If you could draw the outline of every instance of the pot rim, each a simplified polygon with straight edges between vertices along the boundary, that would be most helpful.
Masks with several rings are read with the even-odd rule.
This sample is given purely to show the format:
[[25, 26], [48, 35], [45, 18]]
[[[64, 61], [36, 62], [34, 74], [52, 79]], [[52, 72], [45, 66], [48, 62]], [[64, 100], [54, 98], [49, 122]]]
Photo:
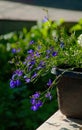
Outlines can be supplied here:
[[[58, 75], [62, 74], [63, 76], [67, 76], [75, 78], [82, 78], [82, 72], [79, 72], [74, 70], [70, 70], [68, 69], [68, 71], [64, 71], [67, 70], [67, 69], [62, 69], [58, 67], [54, 67], [51, 69], [51, 73], [58, 76]], [[64, 72], [63, 74], [61, 73]]]

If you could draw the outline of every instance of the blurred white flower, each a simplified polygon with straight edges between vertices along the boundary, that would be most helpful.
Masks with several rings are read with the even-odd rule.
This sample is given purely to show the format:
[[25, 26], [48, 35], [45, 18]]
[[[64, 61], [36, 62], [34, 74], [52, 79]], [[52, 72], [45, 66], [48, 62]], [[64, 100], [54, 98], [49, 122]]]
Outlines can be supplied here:
[[78, 38], [78, 42], [77, 40], [78, 44], [80, 44], [81, 47], [82, 45], [82, 33]]

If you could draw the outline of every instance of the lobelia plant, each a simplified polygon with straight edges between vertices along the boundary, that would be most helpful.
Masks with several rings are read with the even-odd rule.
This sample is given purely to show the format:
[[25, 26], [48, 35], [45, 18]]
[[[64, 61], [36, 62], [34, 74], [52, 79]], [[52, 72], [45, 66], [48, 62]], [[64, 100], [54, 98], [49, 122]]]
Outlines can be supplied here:
[[12, 52], [14, 56], [14, 58], [9, 62], [14, 64], [16, 69], [15, 70], [12, 75], [10, 81], [10, 86], [11, 88], [20, 87], [31, 83], [35, 84], [39, 79], [41, 77], [45, 79], [46, 76], [48, 76], [45, 86], [46, 87], [42, 89], [42, 91], [40, 87], [41, 92], [39, 91], [39, 87], [36, 91], [36, 85], [35, 88], [36, 92], [30, 97], [31, 106], [31, 110], [35, 111], [42, 107], [44, 103], [47, 99], [51, 100], [53, 98], [52, 91], [57, 84], [58, 80], [58, 79], [64, 72], [60, 75], [54, 78], [56, 79], [54, 81], [50, 76], [49, 78], [48, 74], [51, 73], [51, 69], [56, 66], [59, 67], [65, 68], [67, 67], [66, 71], [71, 70], [71, 71], [75, 69], [76, 68], [82, 68], [82, 34], [78, 37], [76, 37], [75, 32], [69, 33], [64, 26], [62, 26], [58, 23], [50, 21], [46, 16], [43, 21], [38, 25], [38, 29], [36, 25], [33, 29], [32, 27], [31, 31], [28, 34], [28, 38], [27, 38], [23, 40], [27, 40], [27, 44], [24, 45], [26, 46], [19, 48], [12, 48]]

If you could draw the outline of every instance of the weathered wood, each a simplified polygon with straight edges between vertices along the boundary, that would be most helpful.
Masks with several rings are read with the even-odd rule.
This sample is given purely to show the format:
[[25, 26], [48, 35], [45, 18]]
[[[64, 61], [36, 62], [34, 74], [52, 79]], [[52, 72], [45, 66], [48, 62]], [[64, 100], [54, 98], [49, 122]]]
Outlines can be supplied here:
[[[47, 15], [46, 11], [43, 10], [43, 8], [44, 8], [48, 10], [49, 18], [52, 20], [60, 20], [58, 19], [62, 18], [67, 22], [67, 26], [69, 26], [68, 22], [72, 23], [72, 24], [76, 22], [81, 18], [82, 18], [82, 11], [80, 10], [76, 10], [78, 11], [63, 9], [59, 8], [55, 8], [55, 4], [53, 0], [51, 1], [48, 0], [50, 4], [49, 5], [51, 4], [52, 6], [48, 7], [47, 4], [49, 3], [45, 0], [41, 1], [36, 0], [38, 1], [34, 4], [33, 2], [35, 1], [29, 0], [15, 0], [16, 1], [15, 3], [14, 0], [7, 1], [3, 0], [1, 1], [0, 2], [0, 34], [3, 34], [15, 31], [18, 31], [25, 27], [29, 28], [28, 29], [38, 21], [40, 20], [41, 21], [44, 17], [45, 16]], [[42, 6], [37, 5], [39, 4], [42, 4]], [[53, 4], [54, 6], [54, 8], [52, 8]], [[26, 1], [26, 4], [23, 2]], [[22, 1], [20, 2], [16, 2], [18, 1]], [[31, 2], [30, 4], [28, 3]], [[73, 5], [72, 8], [74, 5], [73, 3]], [[45, 7], [44, 5], [45, 3]], [[81, 5], [80, 3], [79, 5]]]
[[70, 118], [66, 118], [65, 114], [64, 116], [60, 111], [58, 111], [54, 114], [46, 121], [38, 128], [36, 129], [39, 130], [82, 130], [82, 120], [74, 119]]
[[[26, 20], [33, 21], [42, 20], [42, 19], [46, 14], [46, 12], [42, 10], [44, 9], [42, 8], [46, 8], [48, 11], [50, 19], [55, 20], [60, 20], [58, 19], [63, 18], [65, 21], [76, 22], [81, 18], [82, 18], [82, 13], [81, 9], [80, 11], [76, 10], [78, 11], [63, 9], [54, 7], [57, 5], [57, 2], [55, 6], [55, 2], [54, 4], [55, 1], [50, 1], [49, 4], [51, 3], [52, 6], [53, 4], [54, 8], [53, 9], [51, 5], [51, 7], [47, 7], [48, 2], [44, 0], [46, 2], [44, 3], [45, 2], [42, 3], [41, 1], [37, 4], [37, 3], [39, 0], [33, 5], [33, 1], [35, 0], [33, 0], [29, 5], [27, 1], [27, 4], [24, 4], [23, 1], [25, 0], [20, 0], [23, 2], [14, 2], [10, 0], [11, 1], [2, 1], [4, 0], [0, 1], [0, 19], [4, 19], [17, 20]], [[82, 10], [81, 2], [82, 4], [81, 0], [79, 3], [77, 0], [77, 4], [80, 10], [80, 6], [81, 8]], [[72, 3], [71, 7], [75, 6], [73, 5], [75, 4], [71, 1], [72, 2], [71, 5]], [[38, 4], [42, 4], [41, 3], [43, 4], [40, 6], [38, 6]], [[66, 2], [67, 6], [69, 5]], [[66, 3], [62, 4], [63, 5]], [[59, 4], [59, 1], [58, 2]], [[45, 4], [45, 7], [44, 5]]]

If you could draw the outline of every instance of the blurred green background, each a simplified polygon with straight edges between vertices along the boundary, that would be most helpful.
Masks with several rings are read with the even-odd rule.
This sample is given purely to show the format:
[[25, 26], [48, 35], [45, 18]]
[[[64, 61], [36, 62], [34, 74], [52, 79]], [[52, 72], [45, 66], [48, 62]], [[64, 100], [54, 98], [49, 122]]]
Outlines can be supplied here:
[[[30, 109], [31, 105], [30, 103], [29, 96], [33, 94], [34, 90], [33, 87], [29, 87], [32, 85], [29, 85], [25, 88], [24, 89], [20, 88], [11, 89], [9, 85], [9, 82], [12, 74], [14, 70], [14, 66], [11, 64], [9, 64], [9, 60], [13, 57], [13, 53], [12, 55], [11, 50], [12, 48], [17, 46], [17, 43], [20, 43], [20, 45], [22, 48], [32, 39], [34, 39], [41, 38], [40, 27], [37, 26], [39, 25], [36, 25], [31, 28], [30, 32], [26, 31], [28, 30], [24, 28], [22, 31], [18, 32], [12, 32], [8, 34], [2, 35], [0, 35], [0, 130], [7, 130], [11, 129], [16, 130], [34, 130], [38, 127], [46, 120], [58, 109], [57, 104], [57, 100], [56, 91], [54, 91], [54, 96], [52, 100], [53, 101], [47, 101], [45, 105], [36, 112], [34, 112], [31, 110]], [[44, 86], [45, 80], [44, 82], [45, 78], [41, 83], [42, 86]], [[39, 81], [35, 84], [38, 85]], [[30, 36], [34, 34], [34, 37]], [[44, 29], [43, 32], [44, 34]], [[40, 80], [41, 82], [41, 79]]]

